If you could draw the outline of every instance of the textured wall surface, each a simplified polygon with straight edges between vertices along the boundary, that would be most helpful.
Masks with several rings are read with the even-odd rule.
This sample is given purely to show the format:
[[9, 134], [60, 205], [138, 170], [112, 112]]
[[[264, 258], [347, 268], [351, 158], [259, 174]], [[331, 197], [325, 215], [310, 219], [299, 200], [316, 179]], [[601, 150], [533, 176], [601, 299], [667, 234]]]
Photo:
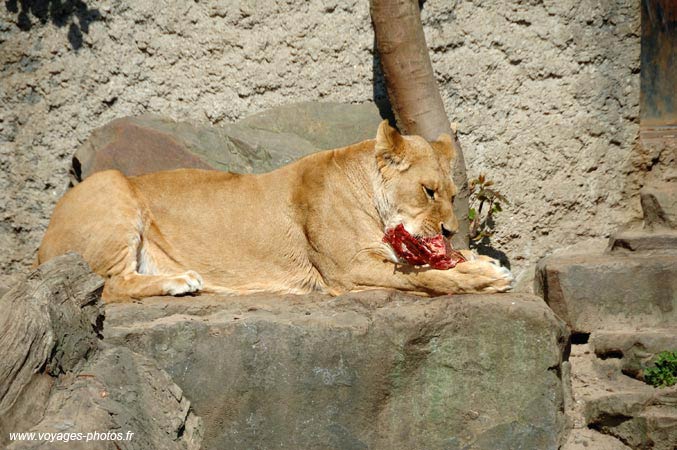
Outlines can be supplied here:
[[[373, 38], [367, 0], [303, 1], [224, 0], [199, 2], [86, 0], [68, 6], [52, 1], [20, 2], [9, 0], [0, 5], [0, 272], [13, 273], [30, 265], [55, 202], [67, 188], [67, 170], [72, 152], [96, 128], [117, 117], [150, 112], [178, 119], [217, 124], [226, 123], [276, 105], [307, 100], [353, 102], [371, 101], [383, 88], [374, 88]], [[659, 172], [665, 156], [641, 153], [636, 142], [638, 128], [640, 27], [639, 0], [582, 0], [470, 1], [428, 0], [422, 14], [433, 63], [450, 118], [460, 123], [460, 136], [471, 176], [484, 170], [513, 202], [500, 218], [495, 243], [518, 269], [556, 248], [588, 238], [605, 236], [638, 212], [637, 189], [647, 171]]]

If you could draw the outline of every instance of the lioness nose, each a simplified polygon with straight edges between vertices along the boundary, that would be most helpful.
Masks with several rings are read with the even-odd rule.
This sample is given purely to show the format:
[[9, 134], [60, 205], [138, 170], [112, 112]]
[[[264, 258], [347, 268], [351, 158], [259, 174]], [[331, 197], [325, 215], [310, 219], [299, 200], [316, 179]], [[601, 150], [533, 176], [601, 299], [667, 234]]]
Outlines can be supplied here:
[[441, 227], [441, 231], [444, 237], [446, 238], [450, 238], [455, 232], [456, 231], [452, 231], [446, 228], [444, 224], [442, 222]]

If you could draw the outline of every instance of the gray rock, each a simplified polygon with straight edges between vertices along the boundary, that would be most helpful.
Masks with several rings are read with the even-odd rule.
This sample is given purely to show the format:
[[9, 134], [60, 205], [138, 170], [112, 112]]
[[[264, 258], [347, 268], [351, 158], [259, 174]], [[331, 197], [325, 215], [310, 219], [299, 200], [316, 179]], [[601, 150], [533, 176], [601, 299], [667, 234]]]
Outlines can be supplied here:
[[157, 116], [128, 117], [116, 120], [94, 131], [88, 140], [75, 153], [70, 173], [74, 184], [97, 171], [116, 169], [128, 175], [138, 175], [154, 171], [187, 168], [215, 169], [241, 173], [256, 173], [265, 172], [289, 163], [301, 157], [319, 150], [337, 148], [374, 137], [380, 120], [379, 112], [373, 103], [355, 105], [311, 102], [275, 108], [248, 118], [238, 123], [216, 127], [175, 121]]
[[659, 254], [664, 253], [673, 254], [677, 253], [677, 180], [666, 182], [653, 182], [642, 188], [640, 192], [640, 197], [644, 219], [641, 227], [631, 225], [613, 234], [609, 240], [607, 253], [628, 254], [635, 251], [647, 254]]
[[[276, 148], [284, 144], [278, 136], [295, 136], [299, 141], [309, 143], [313, 148], [322, 149], [331, 149], [345, 146], [375, 137], [377, 127], [382, 119], [375, 104], [370, 102], [359, 104], [305, 102], [278, 107], [246, 118], [233, 125], [225, 125], [225, 129], [234, 134], [238, 132], [249, 133], [256, 131], [268, 132], [275, 141], [266, 141], [263, 134], [261, 145], [265, 147]], [[241, 139], [255, 140], [258, 136], [244, 134]]]
[[16, 402], [36, 373], [44, 371], [54, 376], [73, 370], [85, 356], [96, 349], [98, 344], [97, 334], [101, 329], [103, 310], [99, 300], [104, 281], [92, 272], [79, 255], [71, 253], [44, 264], [0, 299], [0, 362], [0, 415], [6, 413]]
[[615, 358], [620, 359], [621, 369], [624, 373], [636, 378], [642, 379], [643, 371], [653, 363], [658, 353], [668, 350], [670, 351], [677, 350], [677, 326], [672, 328], [656, 329], [609, 331], [601, 331], [593, 333], [590, 338], [591, 347], [599, 358]]
[[632, 252], [638, 252], [655, 254], [660, 253], [677, 253], [677, 230], [661, 229], [663, 230], [626, 230], [615, 233], [610, 237], [607, 251], [610, 253], [624, 254], [628, 254]]
[[622, 231], [612, 236], [605, 255], [595, 246], [581, 252], [559, 252], [539, 263], [535, 286], [556, 313], [571, 326], [574, 332], [590, 333], [589, 344], [573, 345], [570, 357], [574, 401], [567, 409], [572, 428], [562, 449], [579, 450], [586, 448], [606, 450], [655, 448], [673, 450], [677, 435], [677, 388], [656, 389], [643, 382], [643, 371], [659, 352], [675, 348], [677, 341], [676, 313], [677, 299], [677, 254], [671, 246], [673, 231], [664, 228], [646, 227]]
[[[618, 450], [624, 448], [673, 450], [677, 435], [677, 385], [670, 388], [655, 388], [629, 376], [624, 373], [625, 361], [610, 353], [602, 354], [589, 351], [589, 344], [572, 346], [570, 357], [572, 365], [572, 380], [576, 402], [572, 406], [573, 429], [563, 449], [570, 450], [582, 450], [581, 446], [596, 450]], [[612, 337], [610, 333], [600, 339], [593, 334], [591, 341], [597, 343]], [[641, 342], [649, 343], [650, 339], [644, 337]], [[615, 335], [622, 339], [621, 332]]]
[[590, 333], [597, 330], [612, 330], [627, 327], [672, 327], [677, 321], [677, 255], [663, 255], [645, 256], [639, 254], [631, 256], [603, 255], [552, 256], [540, 261], [537, 276], [537, 290], [559, 317], [566, 321], [574, 332]]
[[589, 400], [586, 405], [586, 417], [589, 423], [589, 427], [618, 438], [627, 445], [635, 449], [651, 448], [658, 450], [674, 450], [674, 446], [677, 441], [677, 387], [660, 390], [656, 389], [646, 386], [619, 392], [610, 392]]
[[505, 449], [512, 448], [556, 449], [563, 435], [562, 384], [559, 373], [567, 333], [564, 326], [538, 297], [521, 294], [486, 296], [459, 296], [425, 299], [390, 291], [371, 291], [332, 298], [315, 295], [304, 297], [259, 295], [247, 297], [203, 296], [185, 299], [153, 298], [138, 304], [109, 304], [104, 340], [155, 359], [182, 389], [205, 424], [204, 448], [257, 449], [275, 448], [394, 449], [429, 448]]
[[[15, 441], [7, 450], [32, 449], [42, 449], [85, 450], [93, 448], [108, 450], [135, 450], [156, 449], [179, 450], [199, 450], [201, 444], [202, 428], [200, 419], [192, 413], [190, 403], [183, 395], [181, 390], [164, 371], [159, 370], [154, 362], [125, 348], [108, 347], [103, 349], [87, 361], [79, 373], [61, 377], [57, 382], [47, 403], [44, 418], [29, 431], [37, 433], [80, 433], [84, 438], [62, 441], [46, 442], [37, 440], [28, 442]], [[94, 433], [107, 436], [97, 438]]]
[[677, 228], [677, 182], [659, 182], [655, 181], [640, 190], [640, 199], [644, 216], [644, 223], [649, 226], [656, 226], [673, 228]]
[[[170, 378], [151, 361], [125, 348], [104, 347], [100, 341], [103, 318], [103, 308], [100, 298], [103, 280], [92, 272], [80, 256], [71, 253], [51, 260], [26, 277], [0, 299], [0, 447], [11, 449], [90, 449], [93, 445], [102, 449], [140, 449], [156, 448], [186, 450], [199, 449], [201, 441], [201, 420], [190, 410], [190, 404]], [[35, 439], [10, 441], [10, 433], [36, 432]], [[90, 432], [106, 435], [104, 440], [94, 438], [95, 443], [86, 439]], [[52, 433], [52, 439], [40, 438], [37, 433]]]
[[[116, 119], [104, 127], [94, 130], [88, 140], [75, 151], [69, 172], [73, 185], [95, 172], [110, 169], [116, 169], [128, 175], [138, 175], [154, 171], [174, 169], [179, 167], [207, 169], [211, 168], [204, 155], [196, 154], [191, 151], [190, 141], [198, 139], [199, 133], [189, 125], [176, 123], [168, 119], [150, 116], [143, 116], [136, 118], [126, 118]], [[201, 147], [207, 155], [213, 149], [206, 145]], [[224, 139], [218, 139], [222, 150], [225, 146]], [[206, 142], [210, 142], [210, 135], [202, 136]], [[182, 130], [185, 136], [180, 138]]]

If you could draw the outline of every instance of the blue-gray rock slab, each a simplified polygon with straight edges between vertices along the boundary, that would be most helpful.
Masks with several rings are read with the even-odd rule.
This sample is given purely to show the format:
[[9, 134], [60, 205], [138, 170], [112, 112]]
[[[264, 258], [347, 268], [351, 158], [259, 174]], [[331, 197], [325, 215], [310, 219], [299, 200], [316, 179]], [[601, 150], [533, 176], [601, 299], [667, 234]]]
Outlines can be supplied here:
[[574, 332], [591, 333], [600, 330], [621, 330], [629, 327], [633, 329], [674, 327], [677, 322], [677, 255], [646, 255], [635, 254], [626, 256], [616, 255], [584, 255], [547, 257], [540, 262], [537, 271], [536, 289], [558, 316], [566, 322]]
[[319, 295], [299, 296], [258, 295], [243, 297], [204, 296], [181, 298], [151, 298], [139, 303], [108, 305], [104, 341], [125, 346], [154, 360], [170, 374], [205, 423], [203, 448], [256, 449], [415, 449], [557, 449], [563, 437], [565, 424], [560, 367], [569, 332], [541, 299], [529, 294], [463, 295], [426, 299], [394, 291], [367, 291], [334, 298]]
[[337, 148], [374, 138], [381, 119], [378, 109], [373, 103], [352, 104], [305, 102], [275, 108], [246, 118], [237, 123], [218, 126], [187, 122], [178, 122], [166, 117], [151, 115], [119, 118], [93, 131], [87, 140], [75, 152], [70, 172], [71, 182], [76, 184], [95, 172], [111, 169], [116, 169], [129, 176], [139, 175], [151, 172], [184, 168], [211, 169], [242, 173], [260, 173], [270, 171], [317, 151]]

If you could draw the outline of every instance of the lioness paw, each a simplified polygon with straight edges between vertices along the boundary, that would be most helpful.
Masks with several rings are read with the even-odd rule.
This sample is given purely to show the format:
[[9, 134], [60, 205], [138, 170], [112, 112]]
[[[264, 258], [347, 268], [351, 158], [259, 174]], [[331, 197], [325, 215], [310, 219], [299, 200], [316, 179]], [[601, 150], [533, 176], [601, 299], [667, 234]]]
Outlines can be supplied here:
[[197, 292], [203, 288], [203, 281], [201, 276], [196, 271], [187, 271], [185, 273], [172, 277], [166, 281], [164, 287], [167, 293], [174, 296], [179, 295]]
[[483, 292], [490, 293], [496, 293], [505, 292], [509, 290], [513, 287], [514, 281], [514, 277], [510, 270], [506, 268], [499, 265], [498, 263], [490, 262], [494, 265], [498, 272], [498, 276], [493, 283], [492, 283], [483, 290]]
[[505, 292], [511, 289], [514, 281], [514, 277], [508, 268], [502, 267], [498, 261], [486, 257], [478, 256], [478, 259], [458, 264], [454, 270], [466, 275], [466, 281], [462, 284], [461, 289], [466, 292], [489, 293], [494, 293]]

